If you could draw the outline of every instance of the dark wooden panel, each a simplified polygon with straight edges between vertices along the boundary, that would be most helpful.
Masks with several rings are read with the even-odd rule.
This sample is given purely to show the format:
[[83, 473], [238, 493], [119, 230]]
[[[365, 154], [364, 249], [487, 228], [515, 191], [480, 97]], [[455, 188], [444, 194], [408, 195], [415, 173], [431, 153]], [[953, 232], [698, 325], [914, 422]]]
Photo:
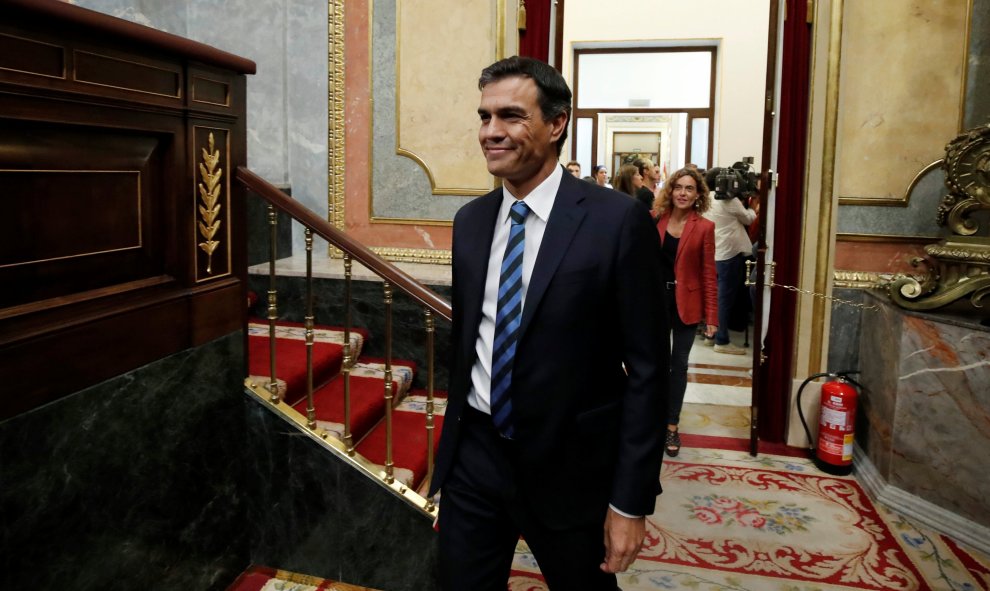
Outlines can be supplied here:
[[[0, 421], [181, 350], [226, 335], [242, 326], [245, 313], [245, 278], [243, 189], [230, 183], [231, 171], [246, 161], [245, 79], [213, 50], [52, 0], [0, 0], [0, 208], [0, 384]], [[218, 190], [213, 204], [202, 198], [198, 184]], [[209, 254], [199, 244], [216, 241]], [[254, 66], [236, 57], [237, 64]]]
[[0, 168], [0, 187], [4, 188], [0, 198], [0, 206], [12, 215], [0, 216], [0, 233], [8, 242], [8, 247], [0, 251], [0, 268], [18, 265], [42, 264], [55, 259], [98, 255], [110, 252], [142, 248], [140, 171], [4, 170]]
[[0, 307], [14, 306], [133, 281], [166, 273], [165, 238], [170, 231], [170, 221], [165, 212], [166, 197], [162, 180], [170, 137], [156, 134], [8, 120], [0, 119], [0, 207], [6, 214], [0, 218], [0, 232], [6, 246], [0, 252]]
[[[5, 385], [0, 391], [0, 421], [192, 346], [223, 336], [240, 328], [240, 314], [220, 313], [200, 326], [193, 313], [218, 312], [219, 306], [240, 298], [243, 288], [238, 280], [230, 280], [226, 283], [188, 293], [179, 292], [165, 293], [138, 299], [128, 305], [116, 306], [109, 315], [100, 307], [93, 307], [77, 322], [56, 333], [46, 332], [28, 340], [0, 348], [0, 382]], [[191, 308], [189, 296], [194, 301], [202, 299], [204, 303]]]
[[179, 98], [181, 94], [181, 71], [161, 67], [152, 64], [122, 59], [111, 56], [76, 50], [74, 54], [74, 76], [77, 81], [161, 96]]
[[33, 74], [57, 78], [65, 78], [65, 63], [64, 48], [60, 46], [4, 34], [0, 34], [0, 69]]
[[192, 99], [194, 102], [220, 106], [229, 106], [230, 102], [230, 85], [225, 81], [213, 79], [198, 75], [192, 75]]

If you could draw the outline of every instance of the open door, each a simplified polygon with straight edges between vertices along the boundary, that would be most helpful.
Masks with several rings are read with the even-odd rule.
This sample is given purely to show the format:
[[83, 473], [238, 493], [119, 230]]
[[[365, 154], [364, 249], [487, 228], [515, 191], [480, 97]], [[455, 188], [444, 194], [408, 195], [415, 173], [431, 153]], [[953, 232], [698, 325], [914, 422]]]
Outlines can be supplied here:
[[796, 293], [778, 289], [771, 294], [770, 284], [794, 284], [798, 270], [801, 227], [792, 221], [801, 219], [806, 154], [811, 42], [811, 10], [814, 4], [806, 0], [771, 0], [763, 151], [760, 194], [760, 227], [756, 250], [754, 313], [753, 397], [751, 411], [750, 454], [756, 455], [760, 438], [783, 442], [793, 361]]

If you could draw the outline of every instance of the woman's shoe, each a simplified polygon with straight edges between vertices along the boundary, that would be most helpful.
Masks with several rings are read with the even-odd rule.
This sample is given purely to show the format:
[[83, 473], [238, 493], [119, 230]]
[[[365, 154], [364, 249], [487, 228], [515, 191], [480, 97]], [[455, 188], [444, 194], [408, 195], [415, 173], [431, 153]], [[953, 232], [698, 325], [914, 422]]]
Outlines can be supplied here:
[[679, 431], [673, 431], [667, 430], [665, 444], [665, 450], [668, 456], [673, 457], [677, 456], [681, 447], [681, 441], [679, 435]]

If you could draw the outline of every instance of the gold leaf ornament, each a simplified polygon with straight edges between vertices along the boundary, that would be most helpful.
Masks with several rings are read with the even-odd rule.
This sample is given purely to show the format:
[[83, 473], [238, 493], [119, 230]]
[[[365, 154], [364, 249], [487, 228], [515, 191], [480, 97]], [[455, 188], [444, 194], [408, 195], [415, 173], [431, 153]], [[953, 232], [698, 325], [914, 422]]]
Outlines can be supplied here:
[[202, 161], [199, 165], [199, 171], [203, 182], [198, 183], [198, 189], [202, 203], [198, 207], [200, 218], [198, 224], [199, 232], [204, 241], [198, 244], [199, 248], [207, 254], [207, 273], [212, 273], [212, 255], [221, 242], [213, 239], [220, 227], [221, 222], [218, 218], [221, 208], [219, 201], [221, 187], [222, 169], [217, 168], [222, 154], [215, 147], [214, 134], [210, 133], [208, 137], [209, 149], [202, 148]]

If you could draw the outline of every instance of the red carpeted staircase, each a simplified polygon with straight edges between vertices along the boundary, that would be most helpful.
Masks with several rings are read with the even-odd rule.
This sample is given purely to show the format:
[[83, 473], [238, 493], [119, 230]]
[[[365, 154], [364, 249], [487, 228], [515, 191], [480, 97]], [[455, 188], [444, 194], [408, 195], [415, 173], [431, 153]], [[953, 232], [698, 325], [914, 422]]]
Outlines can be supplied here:
[[[427, 471], [426, 391], [413, 389], [416, 367], [415, 362], [392, 359], [393, 407], [393, 461], [395, 478], [410, 488], [424, 492]], [[365, 329], [351, 329], [350, 338], [352, 355], [356, 360], [351, 369], [350, 376], [352, 440], [358, 453], [375, 464], [385, 465], [386, 449], [384, 360], [360, 356], [369, 335]], [[344, 424], [344, 380], [342, 375], [344, 332], [343, 328], [319, 325], [314, 327], [313, 366], [313, 397], [317, 427], [343, 440]], [[278, 321], [276, 325], [276, 375], [284, 401], [305, 417], [307, 412], [306, 385], [307, 380], [305, 330], [302, 323]], [[268, 383], [271, 374], [270, 359], [269, 326], [267, 320], [254, 319], [248, 325], [249, 373], [258, 383]], [[444, 392], [435, 392], [434, 417], [435, 448], [442, 426], [446, 400]]]
[[261, 591], [265, 589], [270, 589], [302, 591], [376, 591], [370, 588], [346, 584], [330, 580], [282, 570], [273, 569], [261, 566], [252, 566], [241, 574], [235, 582], [228, 587], [226, 591]]

